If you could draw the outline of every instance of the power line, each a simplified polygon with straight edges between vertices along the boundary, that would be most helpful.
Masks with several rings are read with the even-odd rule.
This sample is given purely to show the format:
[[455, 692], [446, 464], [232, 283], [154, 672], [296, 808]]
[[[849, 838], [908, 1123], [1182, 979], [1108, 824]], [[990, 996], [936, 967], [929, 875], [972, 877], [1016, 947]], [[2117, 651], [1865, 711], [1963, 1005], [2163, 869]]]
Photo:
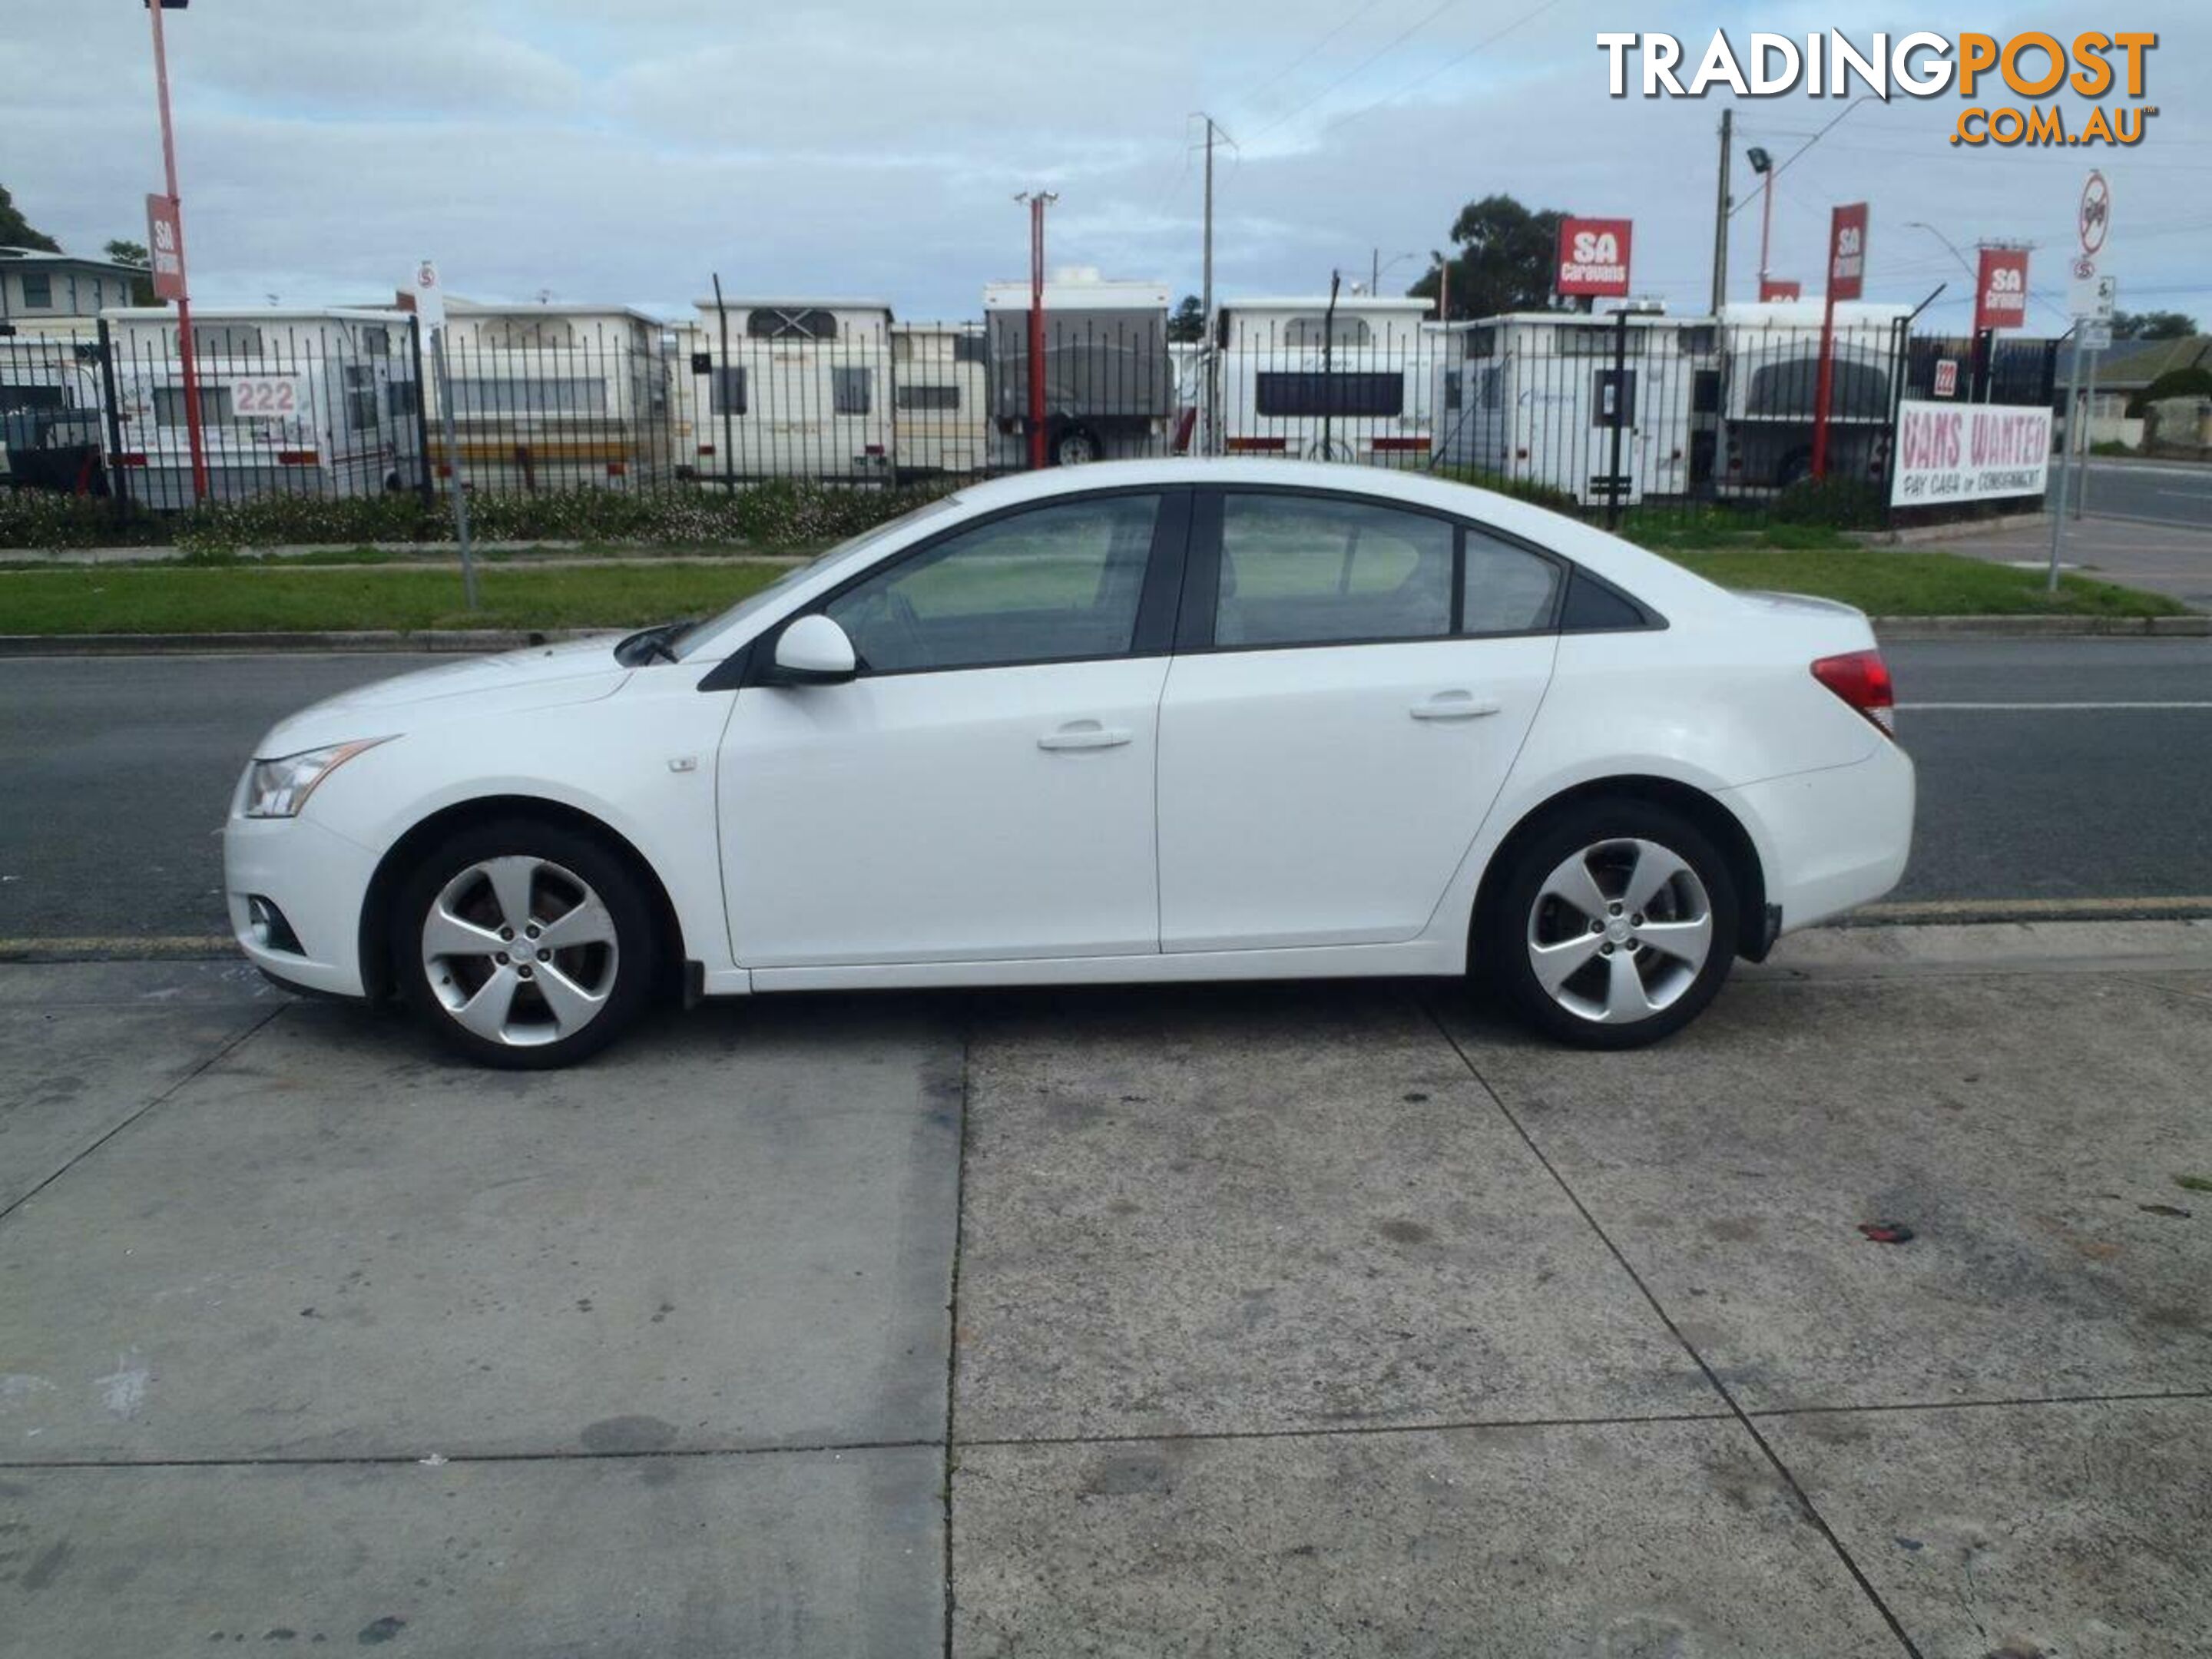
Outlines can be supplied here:
[[1438, 0], [1438, 3], [1382, 46], [1322, 90], [1251, 135], [1256, 140], [1279, 127], [1326, 98], [1331, 93], [1346, 84], [1459, 2], [1459, 0]]
[[1544, 0], [1535, 8], [1462, 52], [1366, 106], [1328, 122], [1326, 131], [1333, 131], [1394, 101], [1463, 63], [1559, 3], [1559, 0]]
[[1249, 105], [1262, 93], [1269, 89], [1293, 71], [1310, 60], [1354, 22], [1373, 9], [1382, 0], [1364, 0], [1362, 3], [1330, 29], [1304, 52], [1247, 94], [1240, 102]]

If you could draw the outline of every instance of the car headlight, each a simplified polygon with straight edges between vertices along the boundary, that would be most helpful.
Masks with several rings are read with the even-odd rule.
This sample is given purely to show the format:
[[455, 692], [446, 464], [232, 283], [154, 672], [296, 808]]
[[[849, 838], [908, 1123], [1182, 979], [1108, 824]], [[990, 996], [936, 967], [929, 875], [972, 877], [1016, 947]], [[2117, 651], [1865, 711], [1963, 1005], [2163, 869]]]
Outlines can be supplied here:
[[314, 788], [338, 767], [358, 754], [391, 739], [380, 738], [331, 745], [283, 757], [254, 760], [249, 768], [242, 814], [249, 817], [289, 817], [296, 816]]

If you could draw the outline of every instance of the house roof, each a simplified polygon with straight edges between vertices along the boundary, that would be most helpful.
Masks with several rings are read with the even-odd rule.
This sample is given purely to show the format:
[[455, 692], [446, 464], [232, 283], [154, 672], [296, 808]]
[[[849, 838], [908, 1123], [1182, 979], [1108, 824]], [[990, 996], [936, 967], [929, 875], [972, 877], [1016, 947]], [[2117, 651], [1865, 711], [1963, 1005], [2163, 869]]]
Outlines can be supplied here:
[[[2093, 361], [2100, 388], [2116, 391], [2143, 388], [2168, 372], [2193, 366], [2212, 368], [2212, 336], [2197, 334], [2167, 340], [2116, 340], [2111, 349], [2084, 359], [2083, 377], [2085, 380]], [[2070, 340], [2061, 347], [2057, 368], [2062, 384], [2072, 377], [2073, 347]]]
[[0, 260], [4, 260], [12, 267], [29, 266], [64, 267], [94, 270], [125, 276], [144, 276], [148, 273], [142, 268], [125, 265], [107, 259], [11, 246], [0, 246]]

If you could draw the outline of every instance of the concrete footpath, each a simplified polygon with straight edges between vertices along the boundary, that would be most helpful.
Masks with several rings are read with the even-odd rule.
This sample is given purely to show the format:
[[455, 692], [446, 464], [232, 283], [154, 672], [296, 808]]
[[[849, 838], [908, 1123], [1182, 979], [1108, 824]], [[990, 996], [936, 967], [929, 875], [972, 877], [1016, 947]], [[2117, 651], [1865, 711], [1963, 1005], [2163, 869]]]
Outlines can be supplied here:
[[1747, 970], [1697, 1026], [1657, 1050], [1607, 1057], [1537, 1043], [1455, 986], [1371, 984], [768, 1000], [668, 1017], [586, 1070], [533, 1078], [459, 1069], [391, 1018], [282, 998], [230, 963], [0, 966], [0, 1654], [143, 1656], [335, 1644], [447, 1655], [1372, 1654], [2160, 1656], [2202, 1653], [2212, 1606], [2212, 922], [1816, 932]]

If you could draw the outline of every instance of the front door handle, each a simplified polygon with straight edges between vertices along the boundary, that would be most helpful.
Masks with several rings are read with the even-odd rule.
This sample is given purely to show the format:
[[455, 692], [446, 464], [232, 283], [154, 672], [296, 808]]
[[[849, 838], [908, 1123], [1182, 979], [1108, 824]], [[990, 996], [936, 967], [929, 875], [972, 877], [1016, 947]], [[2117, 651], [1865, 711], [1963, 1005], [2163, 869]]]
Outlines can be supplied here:
[[1041, 750], [1054, 751], [1102, 749], [1125, 745], [1132, 742], [1132, 732], [1128, 729], [1107, 727], [1094, 720], [1080, 720], [1069, 723], [1038, 738], [1037, 744]]
[[1495, 701], [1478, 700], [1464, 690], [1437, 693], [1426, 701], [1412, 706], [1408, 712], [1413, 719], [1429, 720], [1463, 720], [1491, 715], [1501, 712], [1501, 704]]

